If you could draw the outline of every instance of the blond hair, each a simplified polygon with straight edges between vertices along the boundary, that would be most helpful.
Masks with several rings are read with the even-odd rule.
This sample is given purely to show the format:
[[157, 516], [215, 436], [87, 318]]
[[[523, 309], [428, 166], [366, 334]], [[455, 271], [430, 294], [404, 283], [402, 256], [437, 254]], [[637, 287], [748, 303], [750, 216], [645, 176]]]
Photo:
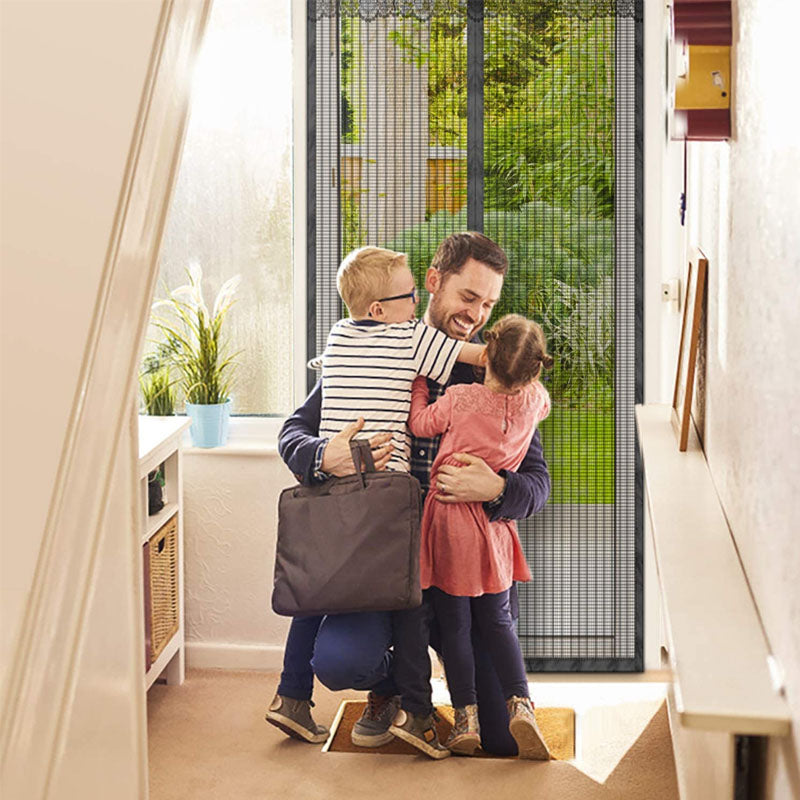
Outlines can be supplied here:
[[393, 273], [397, 269], [407, 265], [405, 254], [378, 247], [366, 246], [352, 251], [344, 258], [337, 272], [337, 290], [352, 316], [366, 316], [371, 303], [385, 295]]

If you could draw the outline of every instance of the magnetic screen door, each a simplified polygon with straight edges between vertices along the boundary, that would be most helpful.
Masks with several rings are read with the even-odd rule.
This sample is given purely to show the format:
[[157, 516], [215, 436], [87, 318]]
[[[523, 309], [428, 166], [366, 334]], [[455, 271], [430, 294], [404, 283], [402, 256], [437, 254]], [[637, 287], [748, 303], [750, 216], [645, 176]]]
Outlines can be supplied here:
[[518, 524], [534, 581], [520, 585], [519, 637], [529, 670], [642, 670], [642, 513], [633, 410], [641, 395], [641, 1], [631, 0], [313, 0], [308, 3], [308, 174], [309, 356], [322, 352], [329, 328], [343, 313], [335, 288], [335, 273], [343, 254], [366, 243], [406, 252], [419, 288], [438, 244], [450, 233], [467, 229], [483, 231], [505, 249], [511, 265], [493, 319], [514, 310], [542, 323], [557, 366], [546, 378], [554, 409], [540, 429], [553, 486], [545, 511]]

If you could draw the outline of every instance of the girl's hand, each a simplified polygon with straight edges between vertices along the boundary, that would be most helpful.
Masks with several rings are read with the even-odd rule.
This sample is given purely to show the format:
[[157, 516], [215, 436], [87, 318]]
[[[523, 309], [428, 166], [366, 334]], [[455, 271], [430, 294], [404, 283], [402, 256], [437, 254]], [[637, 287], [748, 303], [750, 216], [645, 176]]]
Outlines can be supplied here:
[[[350, 440], [364, 427], [364, 419], [360, 418], [356, 421], [348, 424], [337, 434], [330, 439], [324, 449], [321, 466], [321, 471], [337, 477], [341, 477], [355, 473], [355, 467], [350, 449]], [[390, 442], [391, 433], [373, 435], [369, 440], [377, 471], [385, 469], [392, 455], [394, 447]]]
[[505, 488], [505, 480], [491, 469], [482, 458], [466, 453], [457, 453], [452, 457], [462, 462], [464, 466], [441, 465], [437, 473], [435, 486], [438, 491], [434, 498], [438, 501], [445, 503], [470, 502], [484, 502], [496, 498]]

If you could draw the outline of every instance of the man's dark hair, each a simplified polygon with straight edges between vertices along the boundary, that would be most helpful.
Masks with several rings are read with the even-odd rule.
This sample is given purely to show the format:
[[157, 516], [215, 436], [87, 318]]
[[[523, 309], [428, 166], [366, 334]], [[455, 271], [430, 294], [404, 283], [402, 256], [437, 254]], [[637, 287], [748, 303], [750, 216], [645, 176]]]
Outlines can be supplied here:
[[433, 258], [431, 266], [439, 271], [443, 278], [450, 274], [460, 273], [467, 260], [471, 258], [486, 265], [496, 272], [504, 276], [508, 269], [508, 260], [502, 248], [482, 233], [474, 232], [462, 232], [452, 234], [442, 241]]

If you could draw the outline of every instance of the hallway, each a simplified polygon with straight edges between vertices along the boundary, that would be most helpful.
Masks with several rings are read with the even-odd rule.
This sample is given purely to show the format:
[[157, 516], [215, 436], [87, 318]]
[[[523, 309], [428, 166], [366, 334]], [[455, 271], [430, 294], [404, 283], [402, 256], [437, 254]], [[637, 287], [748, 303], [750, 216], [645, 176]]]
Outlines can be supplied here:
[[[576, 702], [579, 758], [574, 761], [541, 763], [509, 760], [451, 758], [439, 763], [420, 757], [375, 754], [323, 753], [321, 748], [288, 739], [264, 722], [263, 713], [278, 681], [275, 673], [191, 670], [183, 686], [154, 685], [147, 698], [151, 800], [210, 800], [220, 798], [282, 797], [303, 800], [374, 797], [377, 792], [382, 800], [416, 798], [434, 794], [437, 799], [522, 796], [529, 800], [549, 798], [595, 800], [678, 800], [678, 790], [666, 708], [657, 698], [663, 684], [624, 684], [631, 696], [645, 698], [636, 702], [592, 707], [585, 684], [535, 684], [538, 706], [561, 705], [572, 695]], [[360, 692], [333, 693], [318, 685], [314, 715], [320, 721], [329, 725], [341, 700], [361, 698]], [[598, 695], [610, 696], [620, 684], [595, 684]]]

